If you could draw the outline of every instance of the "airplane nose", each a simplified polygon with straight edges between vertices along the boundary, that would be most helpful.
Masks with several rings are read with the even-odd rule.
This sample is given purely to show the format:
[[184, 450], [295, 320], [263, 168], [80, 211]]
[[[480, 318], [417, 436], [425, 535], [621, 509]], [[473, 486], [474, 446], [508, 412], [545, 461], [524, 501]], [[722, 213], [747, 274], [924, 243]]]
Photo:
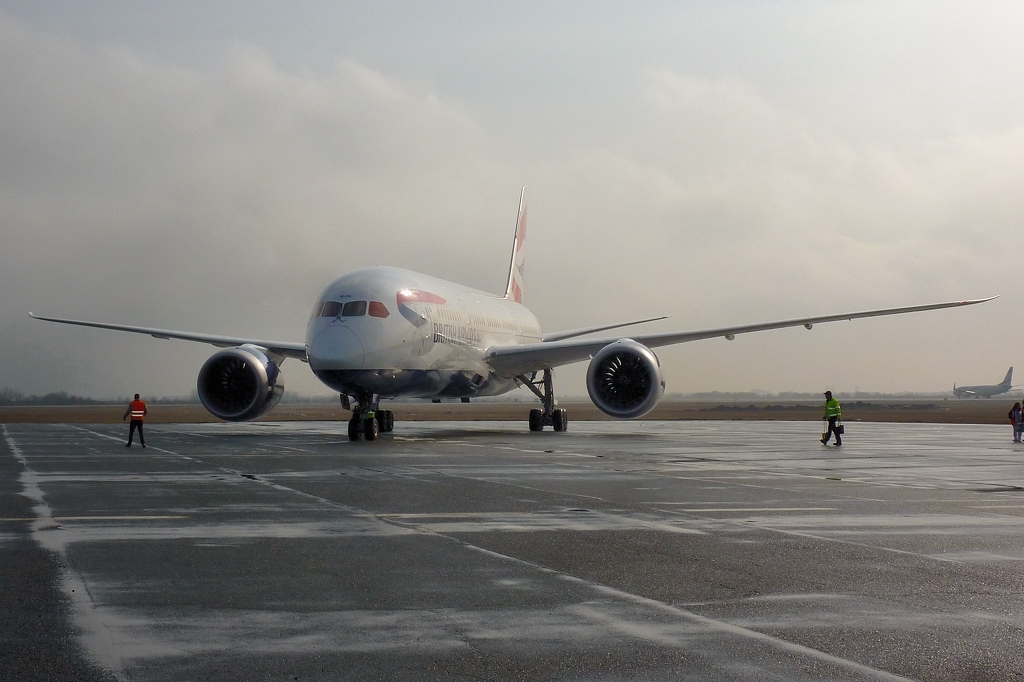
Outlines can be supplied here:
[[311, 345], [309, 351], [309, 365], [312, 370], [340, 370], [363, 369], [364, 357], [364, 349], [362, 343], [357, 334], [347, 327], [339, 324], [332, 324], [318, 334]]

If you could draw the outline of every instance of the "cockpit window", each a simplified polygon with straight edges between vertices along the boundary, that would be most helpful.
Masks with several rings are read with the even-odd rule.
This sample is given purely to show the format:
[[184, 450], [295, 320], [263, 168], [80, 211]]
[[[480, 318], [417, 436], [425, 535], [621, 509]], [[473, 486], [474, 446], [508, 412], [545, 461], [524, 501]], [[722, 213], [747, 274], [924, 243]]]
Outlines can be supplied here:
[[369, 303], [368, 314], [373, 317], [386, 318], [389, 316], [389, 312], [382, 302], [376, 301], [372, 301]]
[[310, 319], [312, 319], [320, 316], [326, 302], [320, 302], [315, 305], [311, 314]]
[[337, 317], [342, 309], [342, 303], [337, 301], [325, 301], [321, 314], [321, 317]]
[[367, 301], [351, 301], [346, 303], [345, 303], [341, 313], [343, 317], [349, 317], [362, 316], [366, 314], [367, 306]]

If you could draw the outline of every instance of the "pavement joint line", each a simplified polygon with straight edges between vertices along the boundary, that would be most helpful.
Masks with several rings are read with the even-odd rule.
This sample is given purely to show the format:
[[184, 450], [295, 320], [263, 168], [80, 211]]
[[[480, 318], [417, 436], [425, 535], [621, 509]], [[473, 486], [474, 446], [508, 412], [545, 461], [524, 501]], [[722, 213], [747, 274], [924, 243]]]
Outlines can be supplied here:
[[[101, 438], [117, 442], [121, 442], [123, 439], [119, 437], [112, 436], [88, 429], [72, 424], [65, 424], [65, 426], [91, 434]], [[194, 461], [200, 461], [185, 455], [161, 448], [157, 446], [146, 446], [144, 449], [156, 451]]]
[[[533, 562], [484, 548], [444, 534], [439, 534], [478, 552], [503, 560], [510, 561], [558, 576], [563, 579], [581, 585], [615, 599], [653, 608], [711, 629], [758, 641], [784, 651], [809, 657], [890, 682], [914, 682], [910, 679], [822, 651], [754, 630], [697, 614], [680, 607], [574, 576]], [[636, 637], [639, 633], [632, 631], [627, 633]], [[577, 605], [575, 609], [585, 608], [585, 605]]]
[[[719, 519], [724, 522], [734, 524], [741, 528], [748, 529], [752, 527], [762, 530], [788, 535], [860, 547], [902, 555], [912, 556], [920, 558], [966, 566], [968, 562], [962, 562], [898, 549], [837, 538], [822, 536], [811, 533], [781, 529], [773, 526], [758, 524], [755, 519]], [[756, 486], [749, 484], [735, 484], [741, 487], [765, 488], [771, 490], [775, 490], [775, 488], [764, 486]], [[707, 512], [690, 512], [684, 509], [668, 509], [673, 513], [709, 513]], [[686, 480], [696, 480], [700, 481], [707, 480], [702, 477], [687, 477]], [[714, 482], [729, 483], [715, 479]], [[679, 478], [674, 476], [670, 478]]]
[[[211, 464], [201, 459], [192, 457], [168, 450], [160, 450], [171, 455], [184, 458], [232, 475], [236, 475], [266, 486], [279, 490], [317, 501], [328, 506], [346, 511], [353, 515], [374, 518], [385, 524], [400, 527], [406, 530], [413, 530], [424, 533], [440, 535], [427, 529], [420, 528], [406, 524], [397, 523], [378, 514], [340, 503], [293, 488], [269, 481], [258, 476], [245, 474], [236, 470]], [[67, 426], [111, 440], [120, 441], [119, 438], [96, 432], [74, 425]], [[390, 472], [367, 469], [379, 473], [390, 473]]]
[[392, 519], [383, 518], [379, 515], [365, 512], [378, 518], [385, 523], [389, 523], [425, 534], [446, 539], [464, 547], [501, 560], [513, 562], [584, 586], [620, 600], [655, 608], [716, 630], [763, 642], [782, 650], [807, 656], [891, 682], [914, 682], [909, 678], [903, 677], [802, 645], [750, 629], [700, 615], [672, 605], [594, 582], [530, 561], [484, 548], [452, 535], [436, 531], [414, 524], [405, 524]]
[[434, 468], [428, 470], [436, 476], [468, 480], [476, 482], [484, 482], [496, 485], [502, 485], [535, 492], [541, 492], [549, 494], [560, 494], [567, 497], [571, 497], [610, 503], [608, 500], [598, 496], [587, 495], [580, 493], [556, 492], [549, 489], [521, 484], [511, 483], [507, 481], [495, 480], [483, 477], [477, 477], [448, 473]]
[[831, 537], [805, 532], [781, 529], [773, 526], [759, 524], [756, 519], [720, 519], [720, 521], [737, 525], [738, 527], [748, 529], [753, 528], [781, 534], [858, 547], [884, 552], [965, 566], [970, 566], [968, 562], [957, 561], [911, 551]]
[[[685, 508], [675, 510], [680, 512], [695, 513], [738, 512], [787, 512], [810, 511], [838, 511], [835, 507], [737, 507], [733, 508]], [[690, 503], [684, 502], [641, 502], [641, 504], [646, 504], [662, 506], [667, 506], [684, 505]]]
[[[225, 467], [221, 467], [199, 459], [169, 450], [160, 450], [173, 456], [180, 457], [210, 467], [219, 471], [279, 490], [289, 492], [306, 498], [315, 500], [332, 507], [350, 512], [356, 512], [363, 511], [350, 506], [279, 484], [264, 479], [258, 476]], [[96, 432], [74, 425], [67, 425], [73, 428], [104, 438], [119, 441], [119, 438]]]
[[[798, 477], [816, 480], [831, 480], [875, 486], [883, 486], [914, 489], [925, 489], [929, 490], [944, 489], [937, 485], [912, 485], [895, 482], [873, 481], [845, 478], [839, 479], [818, 474], [804, 474], [797, 472], [783, 472], [761, 471], [763, 475]], [[783, 491], [787, 489], [772, 486], [736, 482], [735, 477], [727, 477], [723, 475], [711, 476], [679, 476], [655, 471], [650, 473], [654, 476], [663, 476], [680, 480], [713, 482], [751, 488]]]
[[[575, 581], [621, 599], [625, 599], [637, 603], [650, 604], [669, 611], [685, 618], [694, 619], [711, 627], [718, 627], [742, 636], [760, 639], [771, 644], [788, 650], [802, 653], [848, 667], [857, 666], [856, 670], [889, 680], [903, 680], [907, 679], [877, 670], [852, 661], [834, 657], [829, 654], [762, 633], [725, 622], [707, 618], [670, 605], [609, 587], [580, 578], [521, 559], [482, 548], [450, 535], [433, 531], [413, 524], [398, 523], [379, 514], [366, 512], [366, 515], [379, 519], [383, 523], [400, 527], [416, 532], [442, 537], [472, 549], [504, 559], [521, 563], [543, 571], [548, 571], [569, 580]], [[844, 540], [785, 530], [768, 526], [755, 526], [759, 529], [780, 533], [857, 546], [909, 555], [920, 558], [948, 561], [936, 557]], [[291, 488], [254, 478], [258, 482], [322, 502], [334, 507], [353, 508]], [[202, 460], [170, 451], [162, 450], [169, 454], [209, 465]], [[214, 467], [221, 471], [240, 476], [240, 472], [222, 467]], [[81, 430], [116, 441], [121, 439], [93, 432], [86, 429]], [[474, 480], [488, 480], [464, 476], [459, 477]], [[516, 486], [534, 490], [545, 490], [524, 486]], [[750, 528], [750, 525], [736, 524], [742, 528]], [[694, 480], [708, 480], [702, 477], [694, 477]], [[509, 485], [504, 480], [495, 483]], [[593, 498], [605, 501], [601, 498]]]

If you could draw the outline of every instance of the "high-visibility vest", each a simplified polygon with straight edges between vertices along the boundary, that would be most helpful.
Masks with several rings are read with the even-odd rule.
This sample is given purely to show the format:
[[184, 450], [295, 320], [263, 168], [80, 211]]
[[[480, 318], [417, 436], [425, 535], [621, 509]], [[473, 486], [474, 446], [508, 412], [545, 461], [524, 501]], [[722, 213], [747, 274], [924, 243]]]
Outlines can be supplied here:
[[841, 417], [841, 408], [839, 403], [834, 397], [826, 401], [824, 411], [825, 409], [824, 415], [826, 418], [833, 417]]
[[138, 400], [133, 400], [130, 405], [131, 415], [130, 414], [132, 420], [143, 420], [146, 412], [146, 405], [144, 401]]

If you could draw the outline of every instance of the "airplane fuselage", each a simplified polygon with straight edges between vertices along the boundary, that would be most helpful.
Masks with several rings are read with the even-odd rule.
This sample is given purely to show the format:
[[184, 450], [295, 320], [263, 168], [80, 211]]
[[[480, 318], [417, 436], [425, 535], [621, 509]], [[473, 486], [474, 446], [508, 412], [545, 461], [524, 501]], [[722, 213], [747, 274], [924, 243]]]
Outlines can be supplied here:
[[954, 384], [953, 390], [955, 397], [959, 398], [972, 397], [976, 398], [981, 397], [988, 398], [1008, 392], [1012, 389], [1012, 379], [1013, 367], [1011, 366], [1008, 370], [1002, 382], [998, 384], [988, 385], [984, 385], [962, 386], [958, 387]]
[[485, 349], [541, 341], [539, 321], [526, 307], [514, 301], [409, 270], [390, 267], [372, 267], [349, 272], [330, 283], [317, 300], [305, 334], [309, 365], [317, 378], [338, 393], [356, 395], [371, 393], [383, 397], [465, 397], [498, 395], [517, 388], [515, 377], [498, 375], [483, 359]]
[[976, 386], [964, 386], [955, 388], [954, 393], [956, 398], [979, 397], [989, 398], [1012, 390], [1010, 385], [978, 385]]

